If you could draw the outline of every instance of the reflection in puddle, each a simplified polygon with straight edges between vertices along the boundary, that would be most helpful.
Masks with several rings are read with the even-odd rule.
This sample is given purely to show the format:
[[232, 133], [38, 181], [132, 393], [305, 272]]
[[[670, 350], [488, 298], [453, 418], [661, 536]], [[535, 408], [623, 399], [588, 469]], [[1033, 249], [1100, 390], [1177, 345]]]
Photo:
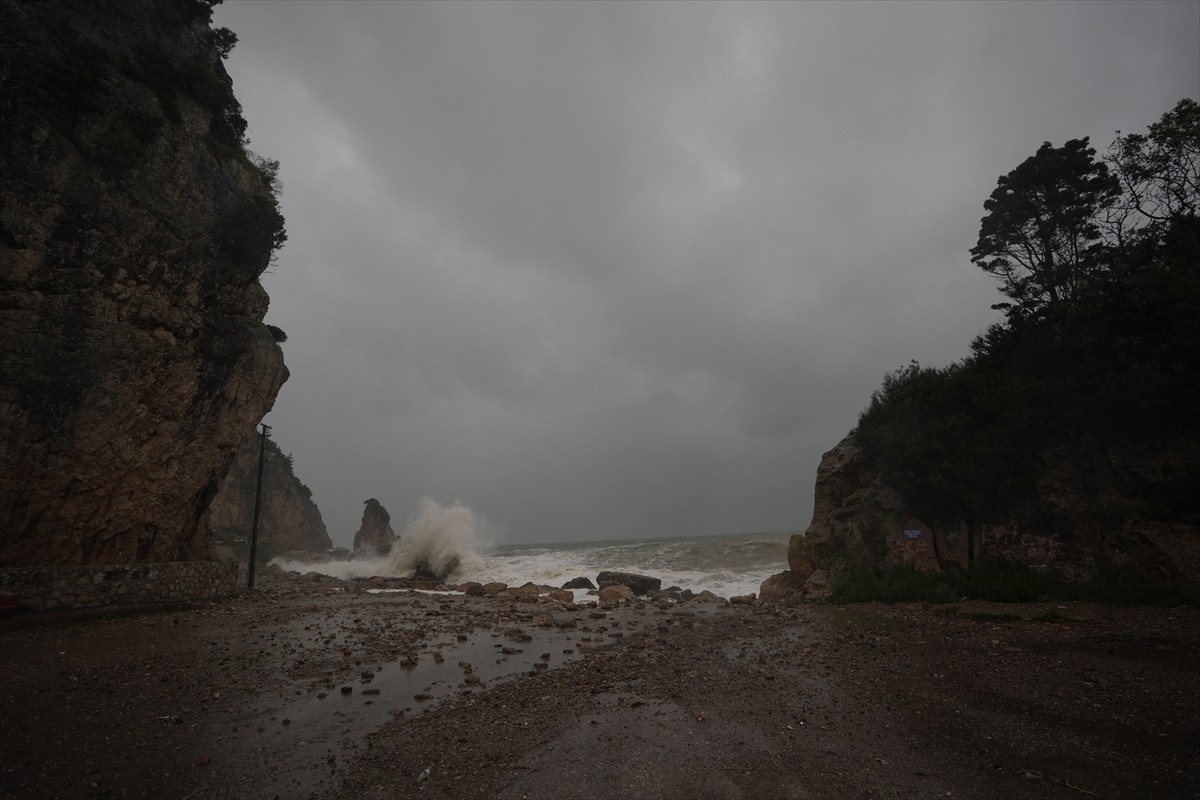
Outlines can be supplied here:
[[436, 638], [408, 656], [374, 667], [365, 667], [351, 680], [327, 686], [305, 698], [282, 707], [276, 703], [248, 711], [249, 722], [271, 737], [264, 747], [283, 756], [278, 762], [293, 765], [289, 771], [310, 770], [304, 782], [313, 788], [312, 781], [320, 779], [310, 771], [327, 765], [331, 773], [368, 732], [398, 718], [434, 707], [437, 701], [454, 694], [481, 691], [516, 676], [552, 669], [583, 657], [588, 647], [608, 641], [602, 631], [545, 629], [510, 626], [489, 632], [477, 631], [470, 636], [450, 634]]

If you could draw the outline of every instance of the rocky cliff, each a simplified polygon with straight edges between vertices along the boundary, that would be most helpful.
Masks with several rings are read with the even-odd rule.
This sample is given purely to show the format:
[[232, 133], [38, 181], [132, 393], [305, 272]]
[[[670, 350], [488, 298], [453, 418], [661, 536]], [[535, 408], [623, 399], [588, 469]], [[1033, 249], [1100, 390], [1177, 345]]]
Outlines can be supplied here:
[[804, 534], [791, 537], [787, 586], [802, 587], [806, 597], [821, 597], [846, 569], [864, 568], [879, 572], [902, 564], [929, 571], [963, 568], [997, 557], [1056, 572], [1067, 580], [1083, 580], [1103, 569], [1117, 570], [1135, 579], [1181, 580], [1200, 584], [1200, 515], [1194, 507], [1200, 494], [1200, 443], [1190, 437], [1140, 444], [1089, 441], [1052, 448], [1043, 454], [1033, 496], [1014, 500], [1007, 512], [969, 523], [959, 518], [918, 518], [900, 493], [890, 486], [885, 471], [865, 459], [852, 434], [823, 456], [817, 475], [813, 521]]
[[360, 528], [354, 536], [353, 558], [371, 558], [386, 555], [390, 553], [396, 537], [390, 523], [390, 516], [386, 509], [374, 497], [365, 501], [365, 508]]
[[[263, 451], [263, 474], [258, 548], [265, 555], [280, 555], [298, 552], [323, 554], [332, 549], [332, 543], [318, 507], [312, 500], [311, 491], [294, 474], [292, 456], [284, 454], [275, 442], [268, 438]], [[228, 475], [223, 482], [210, 508], [212, 529], [217, 532], [231, 536], [246, 537], [251, 533], [258, 480], [260, 438], [256, 433], [243, 445]]]
[[270, 407], [287, 374], [276, 336], [262, 321], [269, 301], [258, 279], [285, 237], [273, 190], [275, 165], [253, 157], [244, 147], [245, 123], [221, 62], [235, 39], [229, 31], [211, 29], [209, 4], [192, 0], [28, 3], [0, 0], [0, 410], [0, 565], [145, 562], [201, 558], [211, 553], [207, 509], [239, 449]]

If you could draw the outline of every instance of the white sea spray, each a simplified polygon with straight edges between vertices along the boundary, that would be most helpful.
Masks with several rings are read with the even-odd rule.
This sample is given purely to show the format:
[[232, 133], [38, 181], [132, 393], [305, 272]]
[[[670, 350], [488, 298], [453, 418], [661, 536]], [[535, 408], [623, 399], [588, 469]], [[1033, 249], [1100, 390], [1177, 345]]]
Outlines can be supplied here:
[[418, 505], [418, 509], [399, 540], [393, 547], [389, 558], [390, 570], [387, 574], [408, 577], [422, 569], [447, 579], [457, 579], [463, 574], [473, 572], [482, 561], [478, 552], [486, 523], [468, 507], [459, 503], [443, 506], [428, 498], [423, 498]]
[[445, 506], [424, 498], [389, 556], [377, 559], [304, 565], [280, 563], [285, 569], [312, 570], [342, 578], [380, 576], [410, 577], [423, 564], [433, 572], [446, 575], [449, 583], [500, 581], [516, 587], [527, 582], [556, 587], [577, 576], [595, 580], [599, 571], [608, 570], [647, 574], [661, 579], [663, 587], [676, 586], [697, 592], [708, 590], [725, 597], [755, 593], [764, 579], [787, 568], [788, 532], [663, 539], [490, 546], [491, 528], [483, 518], [461, 503]]

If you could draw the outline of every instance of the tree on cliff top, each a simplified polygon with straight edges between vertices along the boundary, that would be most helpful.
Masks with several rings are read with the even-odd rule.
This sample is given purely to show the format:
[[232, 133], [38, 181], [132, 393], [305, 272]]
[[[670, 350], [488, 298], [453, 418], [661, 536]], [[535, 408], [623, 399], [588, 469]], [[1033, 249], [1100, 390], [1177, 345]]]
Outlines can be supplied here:
[[[1200, 284], [1200, 105], [1184, 99], [1143, 135], [1119, 136], [1107, 155], [1116, 179], [1081, 138], [1056, 149], [1048, 144], [999, 181], [988, 203], [973, 261], [1005, 282], [1002, 289], [1010, 298], [1007, 324], [993, 325], [971, 344], [972, 355], [946, 368], [908, 366], [888, 375], [861, 415], [855, 434], [867, 458], [886, 468], [889, 480], [918, 514], [934, 518], [956, 517], [969, 522], [1008, 512], [1036, 494], [1042, 455], [1051, 447], [1083, 443], [1130, 442], [1151, 447], [1174, 438], [1193, 442], [1200, 431]], [[1185, 467], [1140, 501], [1162, 520], [1195, 512], [1200, 481]]]
[[1200, 211], [1200, 104], [1186, 97], [1157, 122], [1149, 126], [1147, 134], [1118, 135], [1105, 159], [1111, 164], [1125, 191], [1129, 207], [1154, 223], [1183, 218], [1195, 219]]
[[1103, 162], [1095, 159], [1095, 151], [1085, 138], [1067, 141], [1060, 149], [1045, 142], [1036, 153], [1000, 179], [984, 206], [988, 214], [982, 219], [977, 245], [971, 250], [972, 262], [1001, 280], [1001, 291], [1015, 302], [994, 305], [1007, 311], [1010, 317], [1032, 315], [1046, 306], [1075, 299], [1086, 281], [1101, 265], [1102, 233], [1097, 216], [1120, 197], [1120, 184]]

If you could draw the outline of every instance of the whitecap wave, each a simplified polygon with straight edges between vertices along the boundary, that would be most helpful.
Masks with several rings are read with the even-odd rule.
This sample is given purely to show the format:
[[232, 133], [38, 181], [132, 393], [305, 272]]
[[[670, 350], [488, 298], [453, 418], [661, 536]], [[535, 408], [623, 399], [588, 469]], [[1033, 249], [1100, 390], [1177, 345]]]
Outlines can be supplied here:
[[516, 587], [527, 582], [556, 587], [578, 576], [595, 580], [598, 572], [607, 570], [645, 574], [660, 578], [664, 588], [674, 586], [698, 592], [706, 590], [725, 597], [755, 593], [766, 578], [787, 568], [787, 534], [679, 539], [487, 547], [490, 529], [485, 520], [461, 503], [445, 506], [423, 498], [404, 533], [388, 556], [376, 559], [312, 564], [279, 564], [284, 568], [303, 572], [315, 571], [341, 578], [380, 576], [412, 577], [423, 566], [435, 574], [445, 575], [448, 583], [500, 581]]
[[393, 547], [389, 557], [390, 574], [402, 577], [425, 574], [448, 580], [458, 579], [462, 574], [474, 571], [483, 562], [477, 550], [481, 545], [483, 522], [472, 510], [461, 504], [442, 506], [428, 498], [423, 498], [418, 505], [418, 509], [399, 540]]

